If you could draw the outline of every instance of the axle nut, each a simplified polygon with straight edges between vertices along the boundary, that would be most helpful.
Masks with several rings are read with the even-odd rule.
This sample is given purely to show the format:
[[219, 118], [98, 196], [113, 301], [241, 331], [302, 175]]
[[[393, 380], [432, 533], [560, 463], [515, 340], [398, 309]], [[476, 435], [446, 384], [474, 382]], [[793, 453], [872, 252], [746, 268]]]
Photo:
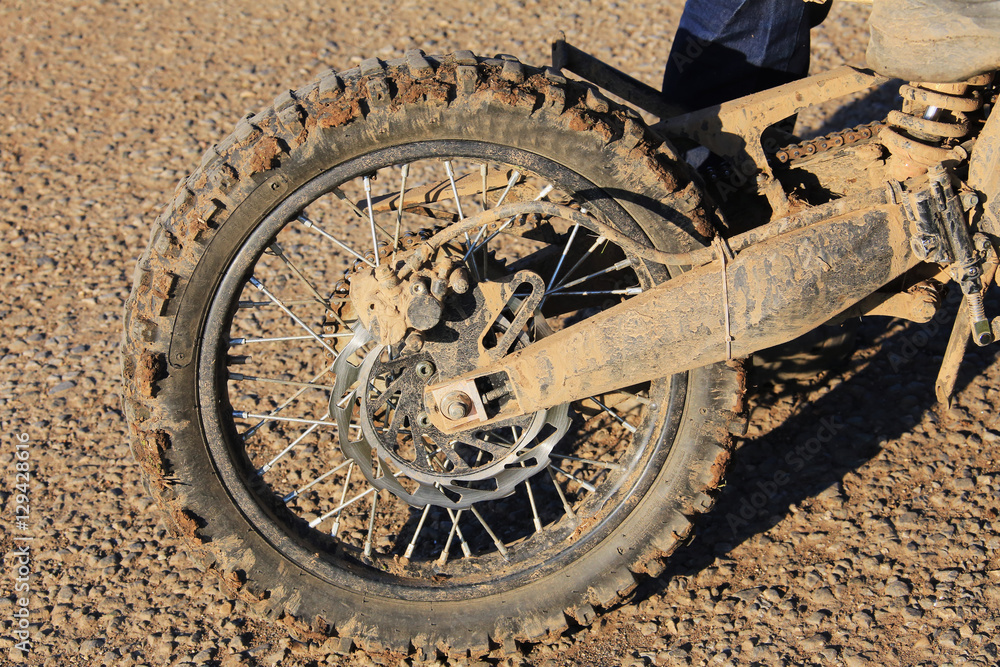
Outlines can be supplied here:
[[468, 416], [471, 412], [473, 408], [473, 401], [466, 392], [456, 391], [448, 394], [441, 400], [441, 410], [446, 418], [453, 421], [462, 419]]

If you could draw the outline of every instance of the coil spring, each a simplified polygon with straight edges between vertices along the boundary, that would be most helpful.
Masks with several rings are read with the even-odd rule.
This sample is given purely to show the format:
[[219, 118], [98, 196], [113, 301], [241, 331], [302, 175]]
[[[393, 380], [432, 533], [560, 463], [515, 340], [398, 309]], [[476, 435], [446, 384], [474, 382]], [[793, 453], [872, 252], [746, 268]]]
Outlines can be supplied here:
[[960, 160], [966, 157], [965, 151], [953, 143], [967, 135], [970, 129], [970, 114], [979, 110], [983, 105], [981, 89], [992, 81], [992, 74], [985, 74], [957, 84], [914, 83], [903, 85], [899, 91], [904, 100], [903, 111], [890, 111], [887, 117], [888, 128], [882, 130], [880, 137], [893, 154], [902, 155], [921, 165], [927, 166], [951, 160]]

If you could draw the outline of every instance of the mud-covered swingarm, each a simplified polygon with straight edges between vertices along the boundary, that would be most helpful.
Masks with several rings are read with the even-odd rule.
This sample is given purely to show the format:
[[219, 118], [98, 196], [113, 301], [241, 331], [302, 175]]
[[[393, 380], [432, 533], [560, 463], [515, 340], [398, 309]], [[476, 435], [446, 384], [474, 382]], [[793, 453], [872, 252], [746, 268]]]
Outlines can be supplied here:
[[[995, 339], [982, 307], [982, 291], [996, 269], [994, 221], [997, 215], [997, 162], [1000, 158], [1000, 121], [995, 113], [986, 125], [971, 156], [970, 183], [962, 183], [940, 164], [923, 167], [926, 173], [899, 182], [887, 168], [884, 186], [789, 215], [788, 198], [770, 167], [759, 137], [764, 128], [810, 105], [863, 90], [885, 81], [867, 71], [847, 67], [662, 123], [657, 127], [672, 137], [690, 140], [730, 159], [757, 182], [777, 220], [694, 253], [658, 257], [661, 263], [692, 266], [691, 270], [579, 324], [573, 325], [466, 375], [429, 386], [424, 399], [435, 425], [445, 431], [459, 428], [443, 416], [432, 398], [475, 386], [476, 379], [489, 377], [492, 387], [502, 378], [513, 398], [487, 423], [752, 353], [791, 340], [841, 314], [875, 312], [926, 321], [937, 307], [922, 294], [899, 292], [889, 298], [877, 291], [923, 262], [950, 267], [939, 276], [959, 282], [966, 297], [938, 383], [938, 396], [947, 399], [971, 328], [973, 341], [982, 346]], [[562, 64], [568, 67], [576, 57], [578, 69], [606, 77], [605, 86], [627, 99], [642, 102], [644, 95], [628, 91], [634, 80], [614, 81], [614, 69], [579, 65], [585, 54], [563, 47]]]
[[[735, 357], [740, 357], [793, 339], [861, 301], [920, 261], [911, 248], [911, 236], [902, 202], [894, 202], [889, 188], [849, 202], [862, 207], [845, 211], [844, 200], [789, 217], [732, 239], [730, 247], [721, 242], [685, 258], [710, 261], [581, 323], [573, 325], [473, 373], [428, 388], [427, 405], [434, 405], [430, 394], [440, 395], [452, 386], [468, 392], [469, 380], [503, 373], [516, 400], [490, 421], [536, 410]], [[449, 428], [449, 422], [431, 408], [431, 414], [439, 428]]]

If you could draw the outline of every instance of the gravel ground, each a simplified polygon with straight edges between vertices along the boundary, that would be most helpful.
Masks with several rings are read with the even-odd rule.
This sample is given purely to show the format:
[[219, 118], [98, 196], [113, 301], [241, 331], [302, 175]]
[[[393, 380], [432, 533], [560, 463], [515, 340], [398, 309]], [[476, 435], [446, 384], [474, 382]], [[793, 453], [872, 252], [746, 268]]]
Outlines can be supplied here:
[[[194, 567], [147, 500], [127, 446], [118, 393], [121, 310], [150, 225], [179, 178], [197, 164], [203, 150], [226, 135], [240, 116], [330, 67], [349, 68], [365, 56], [392, 57], [410, 48], [514, 53], [528, 62], [544, 62], [549, 37], [560, 28], [575, 43], [655, 85], [679, 15], [679, 4], [565, 1], [557, 8], [529, 1], [489, 7], [442, 0], [430, 8], [408, 0], [389, 6], [292, 1], [271, 3], [66, 1], [0, 4], [0, 234], [4, 251], [0, 257], [0, 424], [5, 568], [0, 603], [0, 664], [93, 665], [401, 664], [398, 656], [366, 655], [336, 640], [315, 641], [258, 620]], [[933, 378], [947, 335], [944, 319], [923, 326], [862, 322], [859, 350], [847, 368], [805, 387], [760, 386], [753, 393], [753, 422], [716, 508], [659, 579], [647, 581], [628, 603], [603, 615], [595, 625], [502, 659], [500, 664], [847, 664], [996, 664], [1000, 604], [1000, 427], [994, 410], [1000, 366], [992, 349], [972, 352], [954, 406], [946, 410], [933, 401]], [[863, 7], [840, 5], [814, 38], [815, 70], [861, 60], [865, 40]], [[33, 650], [25, 655], [14, 646], [16, 561], [14, 535], [31, 535], [29, 607]], [[887, 92], [801, 116], [803, 133], [867, 119], [858, 114], [892, 99]], [[31, 513], [26, 528], [14, 528], [16, 435], [29, 437]]]

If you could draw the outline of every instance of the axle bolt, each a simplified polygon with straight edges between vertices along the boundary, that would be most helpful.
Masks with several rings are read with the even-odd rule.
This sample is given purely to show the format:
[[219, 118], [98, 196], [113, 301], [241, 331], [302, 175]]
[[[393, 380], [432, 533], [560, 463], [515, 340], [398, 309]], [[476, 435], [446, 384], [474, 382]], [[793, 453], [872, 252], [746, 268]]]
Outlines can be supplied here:
[[470, 414], [473, 408], [473, 403], [471, 398], [466, 393], [459, 391], [455, 391], [446, 395], [441, 402], [441, 410], [445, 417], [453, 421], [465, 418]]

